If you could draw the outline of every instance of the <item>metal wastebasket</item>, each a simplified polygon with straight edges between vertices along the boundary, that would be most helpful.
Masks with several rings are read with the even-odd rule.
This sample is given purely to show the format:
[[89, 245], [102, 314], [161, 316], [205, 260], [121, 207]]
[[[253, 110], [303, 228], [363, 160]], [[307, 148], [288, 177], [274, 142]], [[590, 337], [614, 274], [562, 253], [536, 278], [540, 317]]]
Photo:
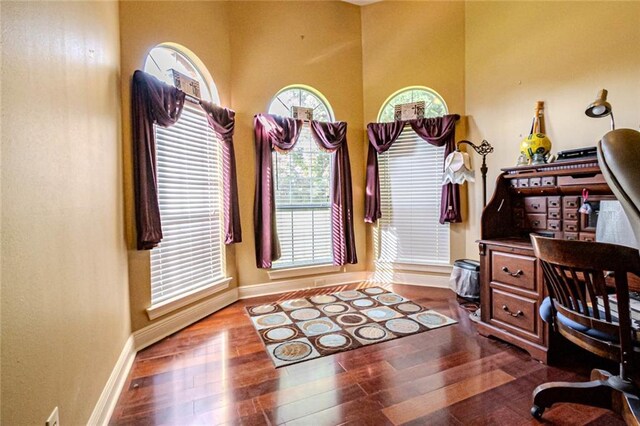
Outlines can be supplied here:
[[480, 271], [480, 264], [478, 261], [466, 259], [459, 259], [454, 262], [454, 264], [450, 279], [450, 284], [455, 290], [459, 297], [472, 301], [478, 301], [480, 297], [479, 275]]

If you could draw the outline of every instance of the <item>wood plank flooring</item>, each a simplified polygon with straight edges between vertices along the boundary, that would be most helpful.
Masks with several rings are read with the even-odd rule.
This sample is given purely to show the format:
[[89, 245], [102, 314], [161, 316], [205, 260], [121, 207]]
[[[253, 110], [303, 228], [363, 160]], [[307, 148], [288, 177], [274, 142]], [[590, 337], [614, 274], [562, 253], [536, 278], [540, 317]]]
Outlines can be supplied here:
[[[588, 380], [588, 373], [592, 367], [608, 367], [579, 350], [571, 357], [552, 367], [535, 362], [525, 353], [499, 341], [480, 337], [468, 317], [468, 312], [459, 306], [453, 293], [448, 290], [399, 285], [386, 286], [391, 290], [458, 320], [459, 324], [285, 367], [275, 369], [244, 310], [245, 306], [362, 286], [362, 284], [278, 295], [240, 301], [138, 353], [110, 423], [114, 425], [203, 425], [230, 424], [253, 425], [461, 425], [508, 425], [539, 424], [529, 414], [532, 390], [539, 384], [555, 380], [578, 381]], [[572, 404], [560, 404], [545, 412], [543, 423], [569, 425], [623, 425], [619, 416], [605, 410]]]

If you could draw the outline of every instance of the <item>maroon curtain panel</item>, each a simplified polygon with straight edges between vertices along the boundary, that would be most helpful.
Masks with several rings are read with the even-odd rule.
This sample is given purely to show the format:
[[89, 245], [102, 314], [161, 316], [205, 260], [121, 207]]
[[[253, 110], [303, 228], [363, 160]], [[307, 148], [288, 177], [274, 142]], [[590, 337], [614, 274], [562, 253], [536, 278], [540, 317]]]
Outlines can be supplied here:
[[256, 152], [256, 181], [254, 201], [254, 223], [256, 262], [258, 268], [271, 268], [273, 262], [281, 256], [276, 226], [275, 211], [274, 179], [272, 165], [272, 150], [277, 149], [283, 151], [287, 151], [293, 148], [298, 140], [302, 126], [302, 120], [267, 114], [257, 114], [254, 119], [255, 148]]
[[312, 134], [318, 145], [326, 151], [333, 153], [333, 173], [331, 185], [331, 205], [333, 265], [356, 264], [357, 260], [353, 222], [353, 202], [350, 164], [347, 140], [347, 122], [337, 122], [333, 123], [313, 121], [311, 123]]
[[[455, 125], [460, 116], [456, 114], [441, 117], [412, 120], [409, 123], [414, 131], [424, 140], [432, 145], [439, 147], [444, 147], [444, 158], [446, 159], [448, 155], [456, 149], [455, 144]], [[442, 186], [441, 201], [440, 223], [443, 224], [446, 222], [453, 223], [461, 222], [460, 201], [459, 184], [448, 183]]]
[[[424, 140], [432, 145], [445, 148], [445, 159], [455, 148], [455, 123], [461, 117], [456, 114], [433, 118], [428, 118], [406, 121], [398, 121], [387, 123], [371, 123], [367, 126], [369, 142], [366, 178], [365, 209], [365, 222], [374, 223], [381, 217], [380, 200], [380, 189], [378, 163], [378, 154], [386, 152], [398, 138], [405, 125], [409, 124], [414, 131]], [[457, 185], [449, 183], [443, 186], [441, 200], [440, 223], [449, 222], [461, 222], [459, 189]]]
[[242, 242], [242, 236], [239, 209], [236, 166], [235, 154], [233, 142], [233, 138], [235, 123], [235, 112], [229, 109], [220, 107], [208, 102], [200, 100], [200, 104], [207, 116], [208, 122], [210, 126], [222, 139], [223, 157], [223, 197], [225, 240], [225, 244], [230, 244]]
[[134, 172], [136, 222], [137, 234], [137, 249], [142, 250], [153, 249], [162, 239], [162, 234], [158, 195], [156, 155], [156, 145], [153, 124], [168, 127], [177, 122], [184, 106], [185, 94], [181, 91], [160, 81], [154, 77], [141, 71], [136, 71], [133, 76], [132, 85], [132, 113]]

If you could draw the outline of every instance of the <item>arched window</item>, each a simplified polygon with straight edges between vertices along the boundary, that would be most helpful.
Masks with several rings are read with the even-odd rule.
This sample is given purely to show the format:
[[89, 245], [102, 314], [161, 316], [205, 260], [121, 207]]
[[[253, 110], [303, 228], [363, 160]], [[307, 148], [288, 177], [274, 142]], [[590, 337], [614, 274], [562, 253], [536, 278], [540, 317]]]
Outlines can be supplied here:
[[[400, 136], [387, 152], [379, 155], [380, 196], [382, 217], [378, 222], [378, 261], [406, 264], [441, 265], [450, 263], [449, 244], [449, 224], [439, 224], [441, 195], [443, 175], [444, 148], [434, 147], [420, 138], [410, 127], [406, 126]], [[394, 120], [395, 105], [424, 101], [425, 105], [424, 117], [433, 117], [448, 114], [446, 104], [439, 94], [427, 87], [409, 87], [392, 94], [383, 105], [378, 116], [378, 122], [390, 122]]]
[[[209, 127], [205, 113], [197, 103], [187, 97], [180, 119], [175, 125], [167, 128], [155, 126], [156, 136], [159, 204], [163, 231], [163, 240], [151, 253], [151, 305], [164, 304], [193, 295], [200, 294], [219, 283], [225, 276], [225, 264], [222, 231], [222, 160], [221, 146], [216, 133]], [[172, 69], [199, 81], [202, 99], [217, 102], [218, 96], [215, 86], [208, 84], [208, 72], [201, 66], [195, 64], [201, 62], [186, 49], [164, 44], [152, 49], [145, 60], [144, 71], [171, 85], [173, 84]]]
[[[321, 150], [311, 135], [309, 123], [305, 121], [296, 146], [288, 153], [277, 153], [273, 156], [275, 183], [275, 198], [277, 229], [281, 248], [281, 258], [273, 264], [273, 268], [283, 268], [333, 263], [331, 232], [330, 189], [331, 175], [331, 155]], [[294, 107], [312, 108], [314, 121], [333, 121], [333, 114], [329, 105], [320, 93], [308, 87], [298, 86], [290, 86], [279, 91], [270, 103], [268, 113], [293, 117]]]

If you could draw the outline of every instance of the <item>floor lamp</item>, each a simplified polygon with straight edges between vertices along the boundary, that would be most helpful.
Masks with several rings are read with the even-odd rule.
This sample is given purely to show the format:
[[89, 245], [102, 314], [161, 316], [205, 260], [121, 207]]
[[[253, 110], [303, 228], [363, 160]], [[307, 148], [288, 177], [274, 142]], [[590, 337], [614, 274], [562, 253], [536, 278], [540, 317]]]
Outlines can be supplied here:
[[462, 184], [467, 181], [475, 182], [474, 171], [470, 166], [470, 162], [468, 154], [459, 150], [460, 146], [464, 144], [469, 145], [477, 153], [482, 156], [482, 164], [480, 168], [483, 184], [483, 207], [486, 206], [486, 177], [488, 169], [486, 162], [486, 156], [494, 151], [494, 147], [485, 140], [478, 146], [467, 140], [461, 140], [456, 145], [456, 150], [450, 154], [445, 161], [445, 175], [443, 184], [448, 183]]

